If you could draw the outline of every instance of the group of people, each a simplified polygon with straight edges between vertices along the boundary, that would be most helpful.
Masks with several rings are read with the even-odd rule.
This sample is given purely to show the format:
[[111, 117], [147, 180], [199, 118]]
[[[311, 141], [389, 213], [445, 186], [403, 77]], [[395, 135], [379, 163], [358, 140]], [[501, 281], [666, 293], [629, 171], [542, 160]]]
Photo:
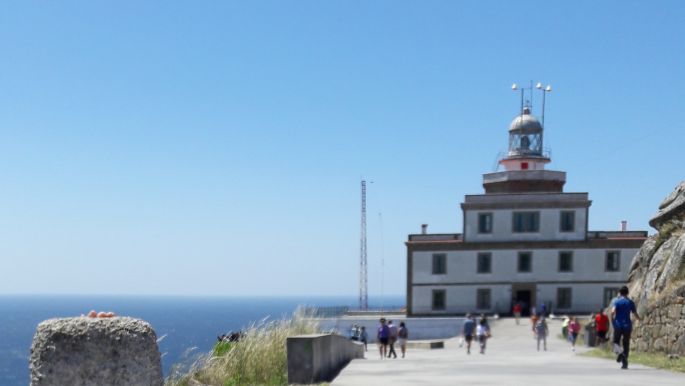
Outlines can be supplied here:
[[[595, 314], [591, 315], [587, 329], [595, 332], [595, 346], [604, 346], [609, 340], [608, 334], [610, 323], [614, 330], [613, 341], [613, 350], [622, 369], [628, 369], [628, 359], [632, 324], [631, 313], [638, 320], [640, 320], [635, 304], [628, 296], [629, 290], [627, 286], [623, 286], [619, 291], [619, 296], [612, 302], [611, 313], [611, 321], [602, 308]], [[546, 341], [549, 331], [544, 314], [539, 315], [533, 314], [531, 317], [533, 334], [537, 339], [537, 349], [540, 350], [540, 342], [544, 343], [542, 348], [546, 351]], [[571, 345], [571, 349], [575, 352], [577, 339], [581, 329], [581, 325], [575, 316], [567, 316], [562, 323], [562, 334], [566, 336]], [[520, 307], [517, 302], [513, 310], [518, 322], [520, 315]]]
[[477, 322], [471, 314], [467, 314], [462, 329], [462, 338], [463, 340], [460, 344], [461, 347], [465, 342], [467, 354], [471, 354], [471, 345], [475, 335], [475, 337], [480, 345], [480, 354], [485, 354], [487, 339], [491, 337], [491, 330], [489, 324], [485, 315], [481, 315], [480, 320]]
[[[640, 319], [634, 302], [628, 298], [628, 289], [625, 285], [619, 291], [619, 296], [613, 301], [611, 311], [611, 321], [614, 333], [613, 338], [613, 348], [622, 369], [628, 369], [629, 346], [632, 329], [631, 314]], [[377, 333], [380, 357], [382, 359], [393, 357], [397, 358], [394, 345], [399, 342], [402, 358], [405, 358], [408, 335], [408, 331], [404, 322], [400, 323], [399, 327], [395, 326], [392, 321], [381, 318]], [[467, 355], [471, 353], [471, 345], [474, 339], [478, 341], [481, 354], [485, 354], [488, 339], [492, 336], [490, 326], [486, 317], [482, 314], [477, 322], [471, 314], [467, 314], [462, 329], [461, 348], [465, 343]], [[549, 334], [549, 328], [546, 318], [546, 307], [542, 306], [540, 314], [533, 312], [531, 316], [532, 332], [537, 341], [537, 349], [539, 352], [542, 344], [542, 350], [547, 351], [547, 338]], [[608, 340], [610, 321], [604, 310], [600, 310], [597, 314], [591, 315], [589, 328], [593, 329], [596, 333], [596, 346], [604, 345]], [[566, 317], [562, 325], [562, 333], [567, 336], [573, 351], [575, 351], [577, 339], [580, 333], [581, 325], [575, 316]], [[352, 331], [357, 331], [353, 338], [362, 341], [366, 348], [368, 337], [365, 328], [355, 326]], [[521, 304], [515, 303], [513, 310], [518, 325], [521, 314]]]
[[381, 318], [377, 333], [377, 340], [379, 343], [379, 350], [381, 359], [393, 357], [393, 358], [397, 358], [397, 354], [395, 350], [395, 343], [399, 343], [402, 357], [405, 358], [408, 336], [408, 330], [404, 322], [400, 322], [399, 328], [393, 324], [392, 320], [388, 320], [386, 324], [386, 318]]

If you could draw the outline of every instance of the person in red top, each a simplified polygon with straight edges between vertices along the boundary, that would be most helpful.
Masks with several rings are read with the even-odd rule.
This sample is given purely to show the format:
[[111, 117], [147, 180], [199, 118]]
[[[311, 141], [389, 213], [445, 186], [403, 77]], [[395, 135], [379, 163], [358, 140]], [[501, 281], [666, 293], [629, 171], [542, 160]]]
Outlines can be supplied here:
[[571, 342], [572, 346], [572, 351], [576, 352], [575, 351], [575, 348], [578, 335], [580, 331], [581, 327], [579, 323], [576, 318], [577, 317], [571, 317], [571, 320], [568, 327], [569, 331], [569, 341]]
[[596, 335], [596, 346], [600, 346], [607, 342], [607, 337], [609, 322], [608, 316], [605, 314], [604, 310], [600, 310], [595, 317]]
[[518, 301], [514, 304], [513, 309], [513, 313], [515, 317], [516, 323], [518, 326], [521, 314], [521, 310], [522, 308], [519, 302]]

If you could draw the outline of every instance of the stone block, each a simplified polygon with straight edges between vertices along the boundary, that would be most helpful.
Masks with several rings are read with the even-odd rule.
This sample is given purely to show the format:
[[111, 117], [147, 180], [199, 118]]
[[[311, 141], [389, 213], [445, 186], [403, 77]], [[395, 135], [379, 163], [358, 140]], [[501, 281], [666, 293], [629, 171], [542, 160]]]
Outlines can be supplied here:
[[142, 320], [126, 317], [102, 318], [77, 317], [73, 318], [50, 319], [39, 324], [32, 343], [29, 368], [30, 368], [30, 386], [84, 386], [88, 385], [131, 386], [163, 386], [163, 380], [160, 355], [156, 340], [156, 335], [150, 324]]

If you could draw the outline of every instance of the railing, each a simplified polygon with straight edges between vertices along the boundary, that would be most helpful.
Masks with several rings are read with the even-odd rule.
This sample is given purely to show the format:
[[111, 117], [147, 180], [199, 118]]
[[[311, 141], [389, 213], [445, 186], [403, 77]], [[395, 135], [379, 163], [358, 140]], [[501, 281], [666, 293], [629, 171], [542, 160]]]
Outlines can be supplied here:
[[408, 241], [463, 241], [463, 234], [410, 234]]
[[348, 306], [335, 306], [313, 307], [304, 307], [304, 314], [309, 317], [318, 318], [330, 318], [339, 317], [345, 315], [353, 315], [360, 316], [369, 314], [388, 313], [402, 313], [406, 312], [406, 307], [403, 305], [387, 305], [389, 306], [377, 307], [370, 307], [366, 309], [353, 308]]
[[627, 238], [639, 238], [644, 237], [645, 239], [648, 235], [647, 231], [589, 231], [586, 236], [590, 239], [604, 239]]

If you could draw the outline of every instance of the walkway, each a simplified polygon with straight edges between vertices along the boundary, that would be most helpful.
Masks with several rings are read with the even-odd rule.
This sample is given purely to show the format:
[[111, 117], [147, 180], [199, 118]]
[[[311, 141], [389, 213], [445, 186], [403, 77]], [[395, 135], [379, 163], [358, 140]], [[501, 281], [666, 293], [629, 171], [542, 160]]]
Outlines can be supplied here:
[[550, 336], [547, 352], [536, 352], [535, 341], [528, 331], [529, 321], [517, 326], [511, 318], [493, 322], [493, 337], [488, 343], [486, 355], [479, 354], [477, 346], [472, 346], [472, 355], [467, 355], [464, 349], [457, 346], [457, 339], [447, 340], [445, 349], [409, 351], [406, 358], [380, 360], [375, 345], [369, 345], [367, 359], [353, 360], [333, 382], [333, 386], [372, 385], [453, 385], [457, 384], [480, 385], [514, 385], [529, 386], [533, 384], [551, 384], [555, 386], [572, 385], [639, 385], [680, 386], [685, 385], [685, 375], [631, 364], [629, 370], [620, 370], [620, 364], [610, 360], [587, 357], [572, 352], [568, 343], [555, 337], [560, 331], [560, 323], [554, 321], [550, 326]]

